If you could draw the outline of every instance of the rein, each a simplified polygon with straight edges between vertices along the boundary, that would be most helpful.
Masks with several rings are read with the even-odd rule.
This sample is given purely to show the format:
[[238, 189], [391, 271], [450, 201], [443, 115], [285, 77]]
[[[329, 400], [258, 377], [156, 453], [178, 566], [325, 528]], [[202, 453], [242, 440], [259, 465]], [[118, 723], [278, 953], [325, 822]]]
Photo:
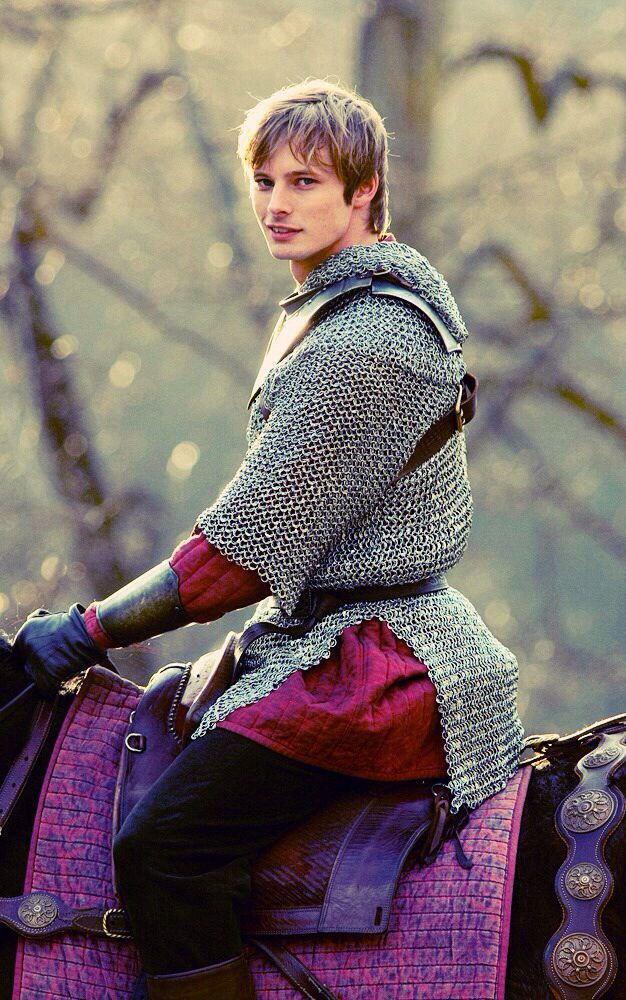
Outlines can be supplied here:
[[26, 742], [21, 751], [9, 769], [0, 789], [0, 835], [9, 817], [14, 809], [25, 787], [52, 727], [54, 712], [58, 699], [58, 695], [52, 703], [39, 699]]
[[0, 722], [11, 713], [11, 712], [26, 696], [36, 692], [36, 685], [32, 682], [23, 689], [23, 690], [0, 709]]

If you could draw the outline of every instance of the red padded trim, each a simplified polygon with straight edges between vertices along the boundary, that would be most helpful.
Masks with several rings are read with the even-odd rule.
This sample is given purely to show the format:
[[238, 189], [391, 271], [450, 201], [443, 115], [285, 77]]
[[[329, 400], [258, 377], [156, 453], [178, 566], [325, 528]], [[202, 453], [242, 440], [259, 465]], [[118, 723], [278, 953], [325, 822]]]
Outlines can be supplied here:
[[179, 578], [179, 595], [184, 609], [192, 620], [198, 622], [214, 621], [226, 613], [260, 601], [271, 593], [269, 586], [261, 580], [255, 571], [245, 569], [225, 556], [205, 539], [201, 533], [194, 533], [191, 537], [183, 541], [174, 551], [170, 559], [170, 564]]
[[83, 619], [88, 633], [91, 639], [98, 648], [104, 650], [110, 649], [115, 647], [115, 643], [111, 640], [107, 634], [102, 628], [98, 620], [96, 612], [96, 603], [91, 603], [83, 614]]

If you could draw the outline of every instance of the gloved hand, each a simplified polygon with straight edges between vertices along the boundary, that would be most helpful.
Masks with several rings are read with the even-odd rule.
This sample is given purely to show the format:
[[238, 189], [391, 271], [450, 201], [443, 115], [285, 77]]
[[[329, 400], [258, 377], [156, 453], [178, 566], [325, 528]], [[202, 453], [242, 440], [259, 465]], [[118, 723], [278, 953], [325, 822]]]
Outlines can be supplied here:
[[32, 612], [17, 633], [13, 642], [13, 651], [25, 671], [32, 679], [41, 695], [52, 700], [60, 684], [95, 663], [108, 663], [106, 656], [92, 641], [86, 629], [81, 613], [85, 609], [75, 603], [67, 613], [52, 614], [42, 608]]

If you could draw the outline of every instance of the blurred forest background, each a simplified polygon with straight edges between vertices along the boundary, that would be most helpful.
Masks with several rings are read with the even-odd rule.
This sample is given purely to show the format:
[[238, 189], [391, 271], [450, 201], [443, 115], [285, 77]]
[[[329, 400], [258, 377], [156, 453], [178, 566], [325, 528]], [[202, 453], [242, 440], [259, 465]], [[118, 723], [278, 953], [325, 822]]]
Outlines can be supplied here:
[[[271, 260], [249, 209], [246, 185], [235, 157], [236, 127], [254, 100], [306, 76], [328, 76], [357, 87], [381, 109], [393, 138], [392, 227], [397, 237], [416, 246], [448, 279], [471, 334], [465, 357], [482, 382], [479, 414], [467, 433], [476, 512], [469, 552], [450, 576], [521, 662], [520, 708], [528, 730], [570, 728], [626, 708], [621, 640], [626, 513], [621, 462], [626, 438], [623, 404], [618, 395], [624, 369], [626, 296], [621, 265], [626, 226], [624, 121], [626, 13], [612, 0], [386, 0], [361, 3], [354, 0], [0, 0], [0, 626], [10, 632], [39, 604], [54, 610], [100, 597], [167, 556], [235, 471], [243, 454], [247, 398], [273, 322], [276, 301], [293, 287], [287, 267]], [[194, 626], [113, 658], [122, 672], [140, 680], [166, 661], [192, 659], [250, 616], [243, 611], [209, 626]]]

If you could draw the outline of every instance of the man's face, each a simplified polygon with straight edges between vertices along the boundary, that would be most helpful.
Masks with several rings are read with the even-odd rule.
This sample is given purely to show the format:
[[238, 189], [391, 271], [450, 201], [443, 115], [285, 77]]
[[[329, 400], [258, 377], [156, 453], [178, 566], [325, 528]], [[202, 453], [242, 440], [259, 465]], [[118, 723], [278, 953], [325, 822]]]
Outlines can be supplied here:
[[292, 153], [287, 141], [275, 150], [271, 158], [255, 171], [251, 183], [251, 197], [255, 214], [266, 240], [271, 254], [277, 259], [290, 260], [292, 276], [301, 283], [312, 268], [340, 249], [358, 243], [374, 243], [378, 237], [368, 228], [369, 206], [373, 192], [356, 192], [351, 204], [347, 206], [344, 199], [344, 183], [336, 174], [331, 164], [312, 162], [309, 167]]

